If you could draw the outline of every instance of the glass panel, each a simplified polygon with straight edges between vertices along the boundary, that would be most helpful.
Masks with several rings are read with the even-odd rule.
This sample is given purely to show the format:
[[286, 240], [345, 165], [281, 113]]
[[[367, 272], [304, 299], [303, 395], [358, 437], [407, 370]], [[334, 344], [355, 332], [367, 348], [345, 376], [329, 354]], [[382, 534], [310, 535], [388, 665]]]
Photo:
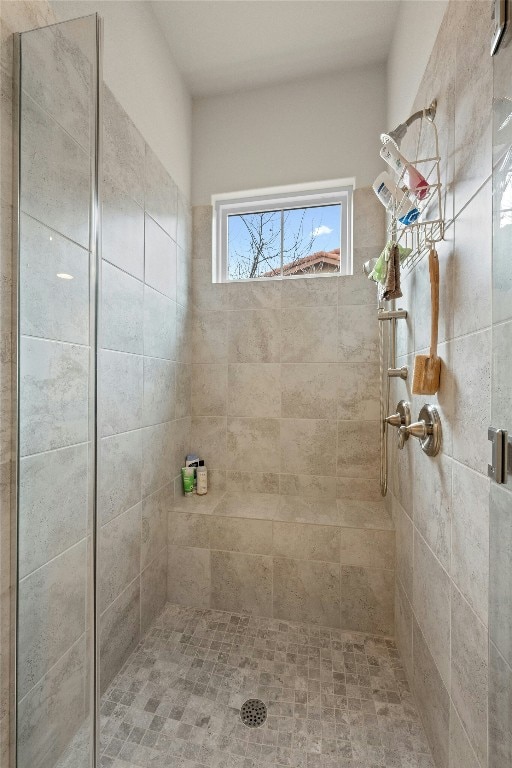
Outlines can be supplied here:
[[228, 279], [243, 279], [260, 277], [275, 277], [281, 274], [281, 211], [266, 211], [259, 213], [250, 213], [242, 215], [232, 215], [228, 217]]
[[[494, 60], [493, 148], [493, 298], [491, 409], [491, 422], [494, 427], [506, 430], [512, 436], [512, 279], [512, 37], [510, 28], [506, 38]], [[509, 474], [508, 483], [501, 485], [491, 482], [490, 503], [490, 552], [489, 619], [490, 650], [489, 657], [489, 768], [501, 768], [506, 765], [512, 765], [512, 478]]]
[[18, 344], [19, 353], [18, 444], [18, 577], [17, 658], [17, 768], [88, 768], [93, 758], [92, 698], [93, 662], [93, 603], [94, 445], [95, 423], [94, 382], [94, 297], [91, 204], [95, 152], [96, 92], [96, 16], [92, 16], [21, 34], [20, 109], [20, 180]]
[[341, 210], [341, 204], [288, 210], [284, 211], [283, 222], [284, 237], [283, 242], [283, 276], [333, 272], [339, 272], [340, 268]]
[[253, 278], [289, 276], [340, 271], [340, 255], [342, 206], [338, 204], [231, 215], [228, 216], [228, 278], [232, 280]]

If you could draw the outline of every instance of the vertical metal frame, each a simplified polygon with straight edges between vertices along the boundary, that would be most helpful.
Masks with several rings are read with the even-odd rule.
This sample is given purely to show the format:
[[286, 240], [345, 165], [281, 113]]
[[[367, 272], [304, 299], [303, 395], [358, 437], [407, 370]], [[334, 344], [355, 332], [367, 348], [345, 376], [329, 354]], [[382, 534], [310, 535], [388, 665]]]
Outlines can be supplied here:
[[[97, 359], [99, 324], [99, 299], [101, 280], [101, 217], [103, 50], [103, 19], [95, 13], [95, 54], [92, 62], [93, 72], [92, 105], [94, 117], [91, 139], [91, 179], [89, 241], [89, 447], [88, 519], [90, 526], [90, 556], [88, 560], [87, 588], [88, 592], [86, 624], [88, 657], [90, 664], [89, 674], [90, 768], [99, 766], [99, 703], [99, 625], [97, 593], [97, 569], [98, 551], [97, 518], [98, 428], [97, 408], [98, 382]], [[18, 542], [19, 538], [18, 487], [20, 461], [19, 450], [19, 417], [20, 389], [19, 372], [20, 305], [19, 288], [21, 194], [20, 184], [21, 138], [22, 42], [22, 32], [13, 35], [14, 53], [13, 104], [13, 231], [12, 294], [11, 446], [12, 456], [10, 512], [11, 532], [11, 600], [10, 611], [11, 633], [10, 666], [11, 680], [9, 700], [10, 735], [9, 756], [11, 768], [17, 767], [17, 687], [18, 607]]]
[[11, 768], [15, 768], [17, 763], [17, 687], [18, 595], [18, 489], [19, 467], [19, 337], [20, 330], [19, 313], [19, 279], [20, 245], [19, 239], [20, 203], [21, 89], [21, 33], [15, 33], [13, 37], [14, 68], [13, 87], [13, 190], [12, 194], [13, 206], [12, 225], [13, 229], [12, 258], [11, 269], [12, 279], [11, 366], [11, 450], [10, 529], [10, 575], [11, 580], [10, 627], [11, 631], [9, 713], [10, 739], [9, 754]]
[[98, 413], [98, 357], [100, 321], [101, 251], [102, 137], [103, 31], [103, 19], [95, 13], [96, 41], [94, 81], [94, 137], [91, 161], [91, 206], [89, 259], [90, 257], [90, 278], [89, 282], [90, 298], [89, 321], [90, 342], [89, 369], [90, 382], [89, 391], [90, 456], [89, 493], [89, 509], [91, 525], [91, 558], [89, 576], [89, 611], [90, 653], [91, 664], [89, 701], [90, 707], [91, 768], [96, 768], [99, 764], [100, 722], [99, 718], [100, 698], [99, 654], [100, 650], [98, 593], [98, 551], [99, 547], [97, 501], [99, 446]]

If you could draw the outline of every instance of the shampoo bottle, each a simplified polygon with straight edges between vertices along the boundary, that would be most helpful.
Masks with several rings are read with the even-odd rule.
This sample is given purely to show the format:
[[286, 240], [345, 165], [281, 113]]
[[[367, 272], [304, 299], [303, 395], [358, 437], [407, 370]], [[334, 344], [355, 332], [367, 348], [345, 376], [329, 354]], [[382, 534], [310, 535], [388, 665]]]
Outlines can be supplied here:
[[420, 214], [418, 209], [407, 194], [407, 189], [402, 189], [397, 186], [388, 172], [382, 172], [377, 178], [373, 184], [373, 188], [375, 193], [385, 207], [389, 210], [394, 210], [394, 214], [404, 226], [414, 223], [418, 218]]
[[381, 149], [380, 156], [391, 166], [398, 176], [403, 178], [404, 182], [410, 190], [414, 192], [419, 200], [423, 200], [428, 192], [429, 184], [419, 171], [403, 156], [395, 145], [391, 142], [387, 142]]

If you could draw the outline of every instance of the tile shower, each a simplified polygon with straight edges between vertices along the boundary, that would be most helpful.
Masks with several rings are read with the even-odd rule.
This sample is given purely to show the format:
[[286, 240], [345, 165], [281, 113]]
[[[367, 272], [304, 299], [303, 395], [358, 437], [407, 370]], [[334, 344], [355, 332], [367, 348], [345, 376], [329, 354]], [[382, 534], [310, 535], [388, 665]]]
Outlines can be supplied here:
[[[497, 284], [498, 302], [491, 313], [492, 62], [487, 53], [490, 4], [450, 2], [415, 102], [418, 109], [436, 96], [448, 219], [457, 217], [439, 251], [442, 274], [441, 349], [445, 375], [437, 400], [444, 424], [444, 452], [428, 462], [412, 443], [400, 454], [390, 442], [391, 492], [384, 502], [378, 490], [378, 345], [374, 289], [359, 273], [362, 263], [380, 252], [385, 236], [382, 208], [369, 188], [354, 193], [354, 276], [236, 285], [211, 285], [211, 207], [191, 206], [111, 91], [101, 83], [103, 157], [101, 165], [101, 279], [97, 293], [98, 335], [94, 335], [94, 287], [90, 235], [91, 160], [94, 156], [94, 25], [86, 19], [26, 35], [23, 66], [20, 252], [20, 405], [17, 767], [87, 768], [92, 758], [91, 681], [97, 664], [100, 718], [98, 764], [104, 768], [195, 766], [335, 768], [505, 768], [510, 762], [508, 624], [488, 603], [488, 590], [502, 588], [510, 571], [498, 529], [506, 532], [510, 491], [492, 488], [490, 512], [486, 433], [490, 418], [491, 324], [496, 322], [495, 345], [507, 343], [509, 283]], [[9, 640], [8, 514], [10, 461], [2, 463], [0, 763], [7, 766], [12, 684], [4, 650]], [[425, 348], [426, 272], [419, 268], [405, 278], [403, 305], [411, 312], [398, 340], [399, 364], [412, 365], [412, 354]], [[209, 468], [210, 490], [206, 498], [183, 499], [179, 475], [184, 455], [192, 449], [203, 455]], [[239, 707], [250, 696], [265, 700], [269, 718], [262, 729], [249, 729], [240, 722]], [[45, 3], [26, 3], [9, 32], [55, 22]], [[2, 148], [2, 259], [7, 250], [12, 203]], [[92, 543], [97, 535], [97, 655], [92, 654]], [[10, 267], [2, 261], [2, 331], [9, 335]], [[2, 416], [10, 411], [9, 357], [2, 346]], [[2, 48], [2, 121], [7, 110], [11, 68]], [[407, 395], [416, 414], [421, 403], [402, 382], [395, 383], [392, 403]], [[96, 427], [98, 460], [95, 473], [92, 445]], [[11, 438], [2, 422], [3, 449]], [[489, 572], [489, 547], [497, 565]], [[491, 671], [486, 653], [491, 632]]]

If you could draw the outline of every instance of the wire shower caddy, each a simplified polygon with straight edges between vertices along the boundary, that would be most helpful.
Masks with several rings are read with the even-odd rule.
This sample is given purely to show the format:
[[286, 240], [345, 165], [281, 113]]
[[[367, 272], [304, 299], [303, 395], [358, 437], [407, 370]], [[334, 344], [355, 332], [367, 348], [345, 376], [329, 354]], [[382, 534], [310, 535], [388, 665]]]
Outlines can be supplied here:
[[[403, 197], [399, 197], [389, 210], [391, 217], [388, 229], [388, 238], [411, 250], [410, 254], [401, 264], [403, 274], [409, 273], [429, 251], [434, 244], [444, 239], [445, 222], [443, 212], [443, 207], [438, 132], [434, 121], [428, 117], [425, 110], [420, 120], [414, 159], [408, 160], [427, 181], [426, 193], [421, 200], [413, 191], [408, 189], [405, 180], [407, 169], [403, 169], [396, 183], [399, 189], [404, 189]], [[419, 211], [419, 217], [413, 224], [405, 225], [399, 221], [397, 214], [402, 204], [409, 202], [405, 199], [413, 200]], [[421, 157], [420, 152], [425, 132], [424, 124], [432, 133], [426, 143], [433, 148], [433, 156]]]

